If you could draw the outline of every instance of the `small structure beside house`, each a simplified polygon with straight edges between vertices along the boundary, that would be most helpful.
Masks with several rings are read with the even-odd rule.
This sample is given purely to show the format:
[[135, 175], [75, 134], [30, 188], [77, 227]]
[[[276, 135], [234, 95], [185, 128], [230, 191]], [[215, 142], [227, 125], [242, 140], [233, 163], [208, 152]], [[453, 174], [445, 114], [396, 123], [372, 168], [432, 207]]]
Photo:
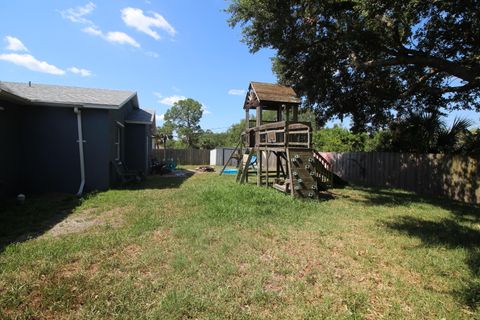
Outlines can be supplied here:
[[[210, 166], [224, 166], [229, 160], [232, 156], [232, 155], [235, 151], [235, 148], [225, 147], [220, 147], [210, 150]], [[234, 166], [238, 166], [238, 163], [236, 159], [231, 159], [229, 163], [230, 165]]]
[[50, 192], [80, 193], [87, 191], [107, 189], [120, 180], [118, 166], [124, 170], [135, 171], [141, 174], [148, 174], [152, 147], [152, 134], [155, 127], [155, 112], [140, 109], [136, 92], [26, 83], [0, 82], [0, 196], [8, 194]]

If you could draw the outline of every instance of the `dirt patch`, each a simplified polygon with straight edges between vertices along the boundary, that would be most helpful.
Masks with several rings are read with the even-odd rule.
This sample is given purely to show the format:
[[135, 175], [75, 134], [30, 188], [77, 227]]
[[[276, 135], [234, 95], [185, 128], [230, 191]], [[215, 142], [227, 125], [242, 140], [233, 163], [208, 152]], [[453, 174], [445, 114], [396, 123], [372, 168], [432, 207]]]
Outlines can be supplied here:
[[47, 233], [52, 236], [59, 236], [67, 234], [78, 233], [97, 226], [108, 226], [116, 227], [120, 226], [123, 220], [122, 214], [129, 209], [127, 208], [115, 208], [98, 214], [96, 208], [89, 208], [84, 210], [78, 215], [71, 216], [53, 226]]
[[67, 219], [57, 224], [47, 233], [53, 236], [58, 236], [66, 234], [74, 233], [78, 233], [98, 224], [98, 222], [94, 219], [76, 218], [71, 219]]

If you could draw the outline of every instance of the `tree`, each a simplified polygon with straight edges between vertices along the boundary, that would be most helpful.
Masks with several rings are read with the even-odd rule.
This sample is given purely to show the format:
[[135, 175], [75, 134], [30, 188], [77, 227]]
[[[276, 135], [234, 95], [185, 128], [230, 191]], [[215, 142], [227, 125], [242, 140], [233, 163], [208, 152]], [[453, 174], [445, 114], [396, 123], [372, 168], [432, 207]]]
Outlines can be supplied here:
[[226, 138], [225, 145], [231, 147], [236, 147], [240, 140], [241, 134], [245, 131], [246, 127], [245, 119], [241, 119], [239, 123], [234, 124], [227, 130], [226, 134]]
[[171, 123], [164, 123], [162, 127], [157, 127], [155, 134], [154, 133], [155, 148], [158, 149], [160, 148], [160, 145], [163, 145], [163, 148], [166, 148], [166, 142], [169, 140], [173, 140], [173, 131], [174, 131], [173, 127]]
[[468, 135], [466, 135], [464, 145], [463, 151], [462, 153], [469, 156], [474, 157], [480, 157], [480, 129], [475, 129], [470, 131]]
[[265, 47], [278, 50], [272, 66], [281, 83], [294, 86], [297, 92], [305, 97], [305, 106], [314, 107], [319, 124], [323, 124], [332, 117], [352, 116], [354, 131], [386, 126], [395, 116], [402, 116], [414, 111], [437, 112], [442, 109], [465, 109], [480, 110], [480, 25], [478, 0], [431, 1], [425, 0], [386, 1], [380, 0], [332, 0], [322, 1], [300, 0], [233, 0], [227, 10], [231, 16], [229, 20], [230, 26], [243, 26], [243, 40], [253, 53]]
[[217, 147], [224, 146], [226, 145], [227, 134], [225, 133], [215, 133], [210, 130], [205, 130], [207, 131], [203, 131], [200, 135], [199, 142], [199, 147], [203, 149], [213, 149]]
[[315, 148], [320, 151], [339, 152], [347, 152], [364, 151], [366, 142], [369, 136], [365, 133], [355, 134], [346, 129], [336, 125], [332, 128], [324, 128], [314, 132], [313, 135], [313, 143]]
[[305, 108], [306, 109], [301, 109], [299, 114], [298, 116], [298, 120], [302, 122], [306, 122], [310, 123], [311, 127], [313, 131], [316, 131], [318, 128], [316, 120], [315, 112], [311, 109]]
[[164, 118], [165, 122], [165, 126], [171, 126], [177, 134], [185, 143], [187, 147], [192, 148], [196, 146], [201, 130], [199, 123], [203, 113], [201, 103], [189, 98], [190, 99], [181, 100], [175, 103], [165, 114]]
[[400, 119], [393, 123], [391, 127], [392, 137], [392, 150], [403, 152], [426, 153], [445, 153], [449, 154], [456, 153], [462, 153], [465, 149], [465, 144], [472, 133], [468, 129], [473, 123], [467, 119], [456, 118], [449, 128], [438, 113], [413, 113], [405, 117]]

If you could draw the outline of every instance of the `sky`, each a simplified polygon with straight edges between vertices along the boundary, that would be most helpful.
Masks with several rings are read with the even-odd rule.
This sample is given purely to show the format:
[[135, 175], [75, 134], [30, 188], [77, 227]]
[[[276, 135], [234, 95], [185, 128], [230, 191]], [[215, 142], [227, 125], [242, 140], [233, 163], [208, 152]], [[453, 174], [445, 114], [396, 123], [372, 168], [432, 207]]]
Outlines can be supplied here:
[[[223, 11], [229, 3], [224, 0], [119, 0], [112, 1], [34, 0], [0, 0], [0, 81], [27, 82], [136, 91], [142, 108], [156, 110], [157, 124], [162, 125], [161, 117], [174, 102], [184, 98], [192, 98], [202, 103], [204, 110], [201, 127], [216, 132], [224, 131], [244, 117], [243, 106], [246, 91], [250, 81], [277, 82], [271, 70], [271, 57], [275, 56], [273, 50], [264, 49], [254, 54], [250, 53], [246, 45], [241, 42], [241, 29], [228, 27], [228, 14]], [[455, 114], [470, 118], [479, 126], [479, 113], [462, 112]], [[450, 124], [453, 119], [453, 115], [449, 117]]]
[[0, 0], [0, 81], [26, 82], [137, 91], [141, 108], [155, 110], [158, 119], [177, 99], [192, 98], [202, 103], [204, 110], [201, 126], [216, 132], [223, 131], [244, 117], [243, 106], [246, 91], [250, 81], [276, 82], [276, 77], [272, 74], [270, 58], [275, 54], [272, 50], [264, 50], [252, 55], [242, 42], [240, 29], [231, 29], [227, 23], [228, 15], [223, 11], [228, 3], [223, 0], [129, 0], [103, 1], [54, 1]]

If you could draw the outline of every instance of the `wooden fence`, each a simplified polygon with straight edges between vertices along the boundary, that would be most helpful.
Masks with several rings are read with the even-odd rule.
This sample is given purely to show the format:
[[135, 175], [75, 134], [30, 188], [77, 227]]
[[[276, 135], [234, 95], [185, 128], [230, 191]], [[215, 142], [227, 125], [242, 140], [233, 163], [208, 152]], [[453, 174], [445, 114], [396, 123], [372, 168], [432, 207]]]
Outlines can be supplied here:
[[165, 159], [174, 159], [177, 163], [183, 165], [208, 165], [210, 161], [210, 151], [201, 149], [153, 149], [153, 157], [159, 160]]
[[420, 194], [435, 195], [442, 195], [457, 200], [469, 203], [480, 203], [480, 160], [472, 158], [438, 154], [412, 154], [369, 152], [337, 153], [323, 153], [322, 154], [330, 162], [335, 173], [347, 181], [356, 184], [373, 187], [392, 187], [412, 191]]

